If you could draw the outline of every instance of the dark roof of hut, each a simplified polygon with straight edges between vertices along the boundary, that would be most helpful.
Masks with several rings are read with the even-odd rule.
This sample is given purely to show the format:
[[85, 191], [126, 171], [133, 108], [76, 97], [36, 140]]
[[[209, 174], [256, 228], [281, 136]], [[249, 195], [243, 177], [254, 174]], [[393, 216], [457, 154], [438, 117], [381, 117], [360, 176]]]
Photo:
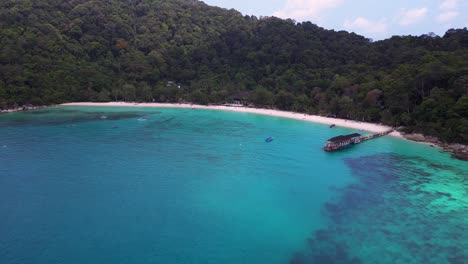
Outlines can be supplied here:
[[361, 134], [355, 133], [347, 135], [342, 135], [335, 137], [332, 138], [327, 140], [328, 142], [332, 142], [336, 143], [337, 142], [346, 141], [352, 139], [352, 138], [361, 136]]

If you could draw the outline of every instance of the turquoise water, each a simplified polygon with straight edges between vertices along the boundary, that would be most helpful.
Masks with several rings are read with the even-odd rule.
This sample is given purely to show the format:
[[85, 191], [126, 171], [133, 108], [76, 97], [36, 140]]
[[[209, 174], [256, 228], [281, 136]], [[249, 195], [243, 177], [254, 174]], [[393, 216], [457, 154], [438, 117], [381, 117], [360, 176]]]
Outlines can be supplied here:
[[[324, 140], [336, 135], [354, 131], [294, 120], [249, 114], [203, 110], [178, 109], [71, 107], [58, 107], [38, 111], [0, 115], [0, 263], [319, 263], [468, 263], [468, 163], [452, 159], [449, 155], [431, 147], [388, 137], [372, 140], [338, 153], [326, 153], [321, 150]], [[275, 138], [270, 144], [263, 141], [268, 135]]]

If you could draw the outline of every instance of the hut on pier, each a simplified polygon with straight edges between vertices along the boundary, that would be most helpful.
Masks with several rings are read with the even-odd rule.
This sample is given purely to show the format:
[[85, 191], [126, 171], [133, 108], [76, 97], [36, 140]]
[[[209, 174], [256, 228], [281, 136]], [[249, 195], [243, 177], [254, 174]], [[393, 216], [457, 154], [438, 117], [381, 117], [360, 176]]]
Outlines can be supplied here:
[[355, 133], [347, 135], [342, 135], [328, 139], [325, 146], [324, 145], [324, 150], [329, 151], [334, 151], [339, 150], [343, 148], [345, 148], [353, 144], [358, 144], [361, 140], [361, 134]]

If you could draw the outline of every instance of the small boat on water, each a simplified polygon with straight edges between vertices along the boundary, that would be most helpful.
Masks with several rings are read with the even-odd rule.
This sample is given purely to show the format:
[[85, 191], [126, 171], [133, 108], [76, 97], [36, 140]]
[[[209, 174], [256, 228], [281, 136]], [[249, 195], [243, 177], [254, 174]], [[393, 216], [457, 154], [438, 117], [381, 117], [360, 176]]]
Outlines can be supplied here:
[[143, 121], [147, 121], [149, 119], [145, 118], [139, 118], [138, 121], [143, 122]]
[[265, 139], [265, 142], [272, 142], [273, 141], [273, 137], [269, 137]]
[[334, 124], [330, 125], [330, 128], [332, 128], [336, 126], [337, 125]]

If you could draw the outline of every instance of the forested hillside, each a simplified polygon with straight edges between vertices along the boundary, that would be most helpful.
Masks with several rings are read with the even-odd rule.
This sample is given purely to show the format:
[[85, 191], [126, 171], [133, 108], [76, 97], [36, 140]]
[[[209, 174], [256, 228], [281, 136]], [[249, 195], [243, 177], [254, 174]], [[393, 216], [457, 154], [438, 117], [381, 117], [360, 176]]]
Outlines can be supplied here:
[[353, 33], [326, 30], [308, 22], [302, 23], [270, 17], [259, 18], [243, 15], [237, 11], [211, 7], [199, 1], [185, 0], [1, 0], [0, 5], [0, 108], [29, 104], [40, 105], [74, 101], [108, 101], [112, 100], [168, 102], [189, 101], [203, 104], [228, 102], [237, 97], [253, 105], [375, 122], [398, 126], [436, 136], [451, 142], [468, 143], [468, 29], [451, 29], [442, 37], [432, 35], [395, 37], [382, 41], [375, 42]]

